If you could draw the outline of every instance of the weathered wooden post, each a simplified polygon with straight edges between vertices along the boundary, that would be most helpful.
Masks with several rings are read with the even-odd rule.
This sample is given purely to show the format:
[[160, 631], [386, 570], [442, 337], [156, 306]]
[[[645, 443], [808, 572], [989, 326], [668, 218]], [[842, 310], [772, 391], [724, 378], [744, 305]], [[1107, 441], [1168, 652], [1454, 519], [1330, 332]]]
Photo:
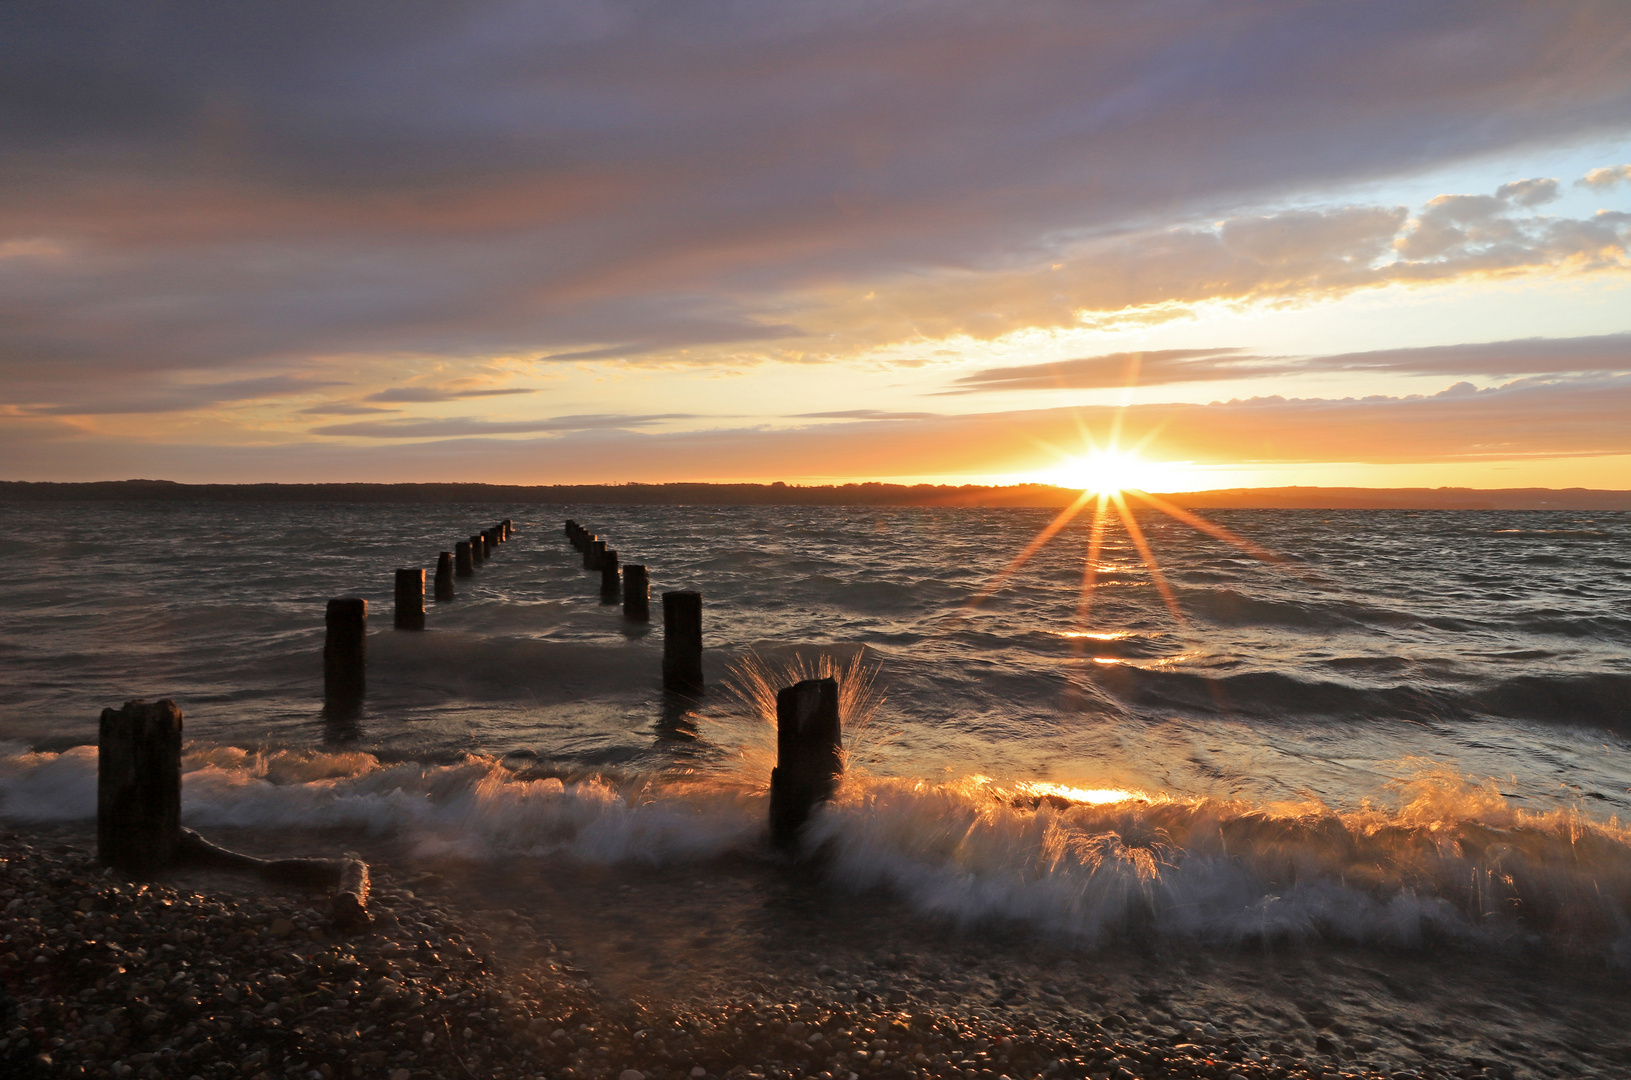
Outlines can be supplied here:
[[602, 554], [600, 569], [601, 578], [600, 587], [600, 599], [602, 604], [616, 604], [620, 597], [620, 582], [618, 560], [618, 555], [615, 549], [606, 549]]
[[492, 535], [494, 545], [496, 546], [503, 543], [505, 539], [504, 530], [501, 523], [495, 525], [487, 531]]
[[578, 524], [572, 519], [566, 519], [564, 523], [563, 530], [564, 535], [575, 544], [575, 530]]
[[595, 555], [594, 544], [598, 542], [596, 534], [585, 534], [585, 542], [580, 546], [583, 556], [583, 569], [595, 569], [594, 560]]
[[180, 839], [182, 713], [173, 700], [165, 699], [150, 704], [143, 701], [128, 701], [121, 710], [104, 709], [99, 722], [97, 812], [98, 860], [130, 874], [148, 874], [173, 862]]
[[362, 598], [336, 598], [328, 600], [326, 612], [326, 633], [323, 653], [325, 701], [341, 708], [354, 707], [365, 694], [367, 601]]
[[434, 582], [434, 595], [437, 602], [451, 601], [455, 598], [454, 583], [453, 553], [443, 551], [439, 553]]
[[512, 519], [505, 518], [500, 524], [503, 532], [503, 537], [506, 541], [510, 539], [513, 529], [513, 523]]
[[629, 564], [622, 568], [623, 594], [623, 613], [625, 618], [635, 621], [645, 622], [649, 620], [649, 583], [647, 567], [643, 565]]
[[592, 570], [599, 570], [605, 558], [605, 554], [608, 549], [607, 541], [596, 539], [591, 543], [588, 555], [588, 568]]
[[411, 569], [397, 569], [395, 573], [394, 623], [395, 629], [422, 630], [425, 625], [425, 572], [423, 568]]
[[469, 539], [473, 563], [478, 564], [486, 560], [486, 550], [479, 535], [471, 535]]
[[483, 547], [483, 551], [484, 559], [490, 558], [496, 546], [490, 530], [482, 530], [479, 535], [479, 539]]
[[701, 593], [690, 590], [663, 592], [664, 630], [663, 680], [665, 690], [692, 696], [700, 695], [704, 689], [702, 666]]
[[471, 549], [472, 545], [467, 541], [460, 541], [455, 543], [455, 574], [459, 577], [468, 577], [473, 575], [473, 563]]
[[839, 688], [835, 678], [805, 680], [777, 692], [777, 765], [772, 769], [770, 796], [770, 827], [773, 844], [784, 850], [792, 847], [815, 805], [832, 798], [843, 770], [841, 721], [839, 713]]

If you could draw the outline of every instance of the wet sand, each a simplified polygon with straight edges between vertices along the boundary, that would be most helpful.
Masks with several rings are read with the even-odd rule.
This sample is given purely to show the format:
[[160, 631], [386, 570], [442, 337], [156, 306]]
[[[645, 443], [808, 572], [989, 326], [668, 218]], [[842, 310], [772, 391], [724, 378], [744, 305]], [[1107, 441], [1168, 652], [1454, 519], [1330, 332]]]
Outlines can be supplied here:
[[321, 896], [269, 888], [254, 878], [189, 871], [134, 885], [95, 865], [88, 827], [16, 828], [0, 845], [0, 984], [0, 1070], [17, 1077], [378, 1077], [402, 1080], [466, 1077], [668, 1078], [1061, 1077], [1622, 1077], [1631, 1073], [1631, 1046], [1621, 1019], [1631, 980], [1600, 957], [1515, 948], [1495, 955], [1452, 944], [1407, 952], [1324, 946], [1223, 950], [1128, 934], [1129, 945], [1092, 951], [1004, 926], [957, 927], [913, 913], [886, 894], [852, 895], [829, 888], [811, 866], [784, 866], [768, 856], [678, 867], [591, 867], [533, 860], [475, 864], [421, 856], [386, 838], [213, 829], [210, 840], [268, 857], [360, 851], [376, 870], [375, 927], [344, 936], [327, 925]]

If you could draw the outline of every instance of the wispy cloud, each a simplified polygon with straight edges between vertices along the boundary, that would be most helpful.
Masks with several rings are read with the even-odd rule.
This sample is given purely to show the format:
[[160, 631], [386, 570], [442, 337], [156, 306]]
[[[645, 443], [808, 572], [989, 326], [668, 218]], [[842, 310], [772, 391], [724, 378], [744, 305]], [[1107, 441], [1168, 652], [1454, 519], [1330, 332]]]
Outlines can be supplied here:
[[1032, 390], [1091, 389], [1245, 378], [1300, 369], [1301, 365], [1280, 359], [1245, 354], [1240, 348], [1176, 349], [1112, 353], [1045, 363], [987, 368], [954, 379], [957, 388], [943, 393], [962, 394], [994, 390]]
[[362, 400], [370, 402], [389, 403], [430, 403], [454, 401], [465, 399], [536, 393], [536, 388], [515, 387], [509, 388], [484, 388], [462, 389], [428, 386], [411, 386], [387, 389], [365, 396]]
[[324, 426], [311, 429], [311, 434], [379, 439], [437, 439], [534, 433], [621, 430], [640, 428], [668, 421], [694, 419], [694, 414], [671, 413], [636, 415], [594, 414], [564, 416], [528, 421], [489, 421], [474, 417], [383, 420]]

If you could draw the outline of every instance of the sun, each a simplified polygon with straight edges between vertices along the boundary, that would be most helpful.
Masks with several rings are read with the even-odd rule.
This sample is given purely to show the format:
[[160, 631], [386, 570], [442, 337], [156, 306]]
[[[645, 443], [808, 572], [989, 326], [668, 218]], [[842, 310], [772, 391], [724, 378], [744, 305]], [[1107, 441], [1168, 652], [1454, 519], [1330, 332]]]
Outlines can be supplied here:
[[1166, 487], [1168, 469], [1163, 464], [1147, 461], [1134, 450], [1104, 449], [1093, 451], [1071, 459], [1051, 471], [1051, 479], [1060, 486], [1095, 494], [1108, 495], [1124, 491], [1160, 490]]

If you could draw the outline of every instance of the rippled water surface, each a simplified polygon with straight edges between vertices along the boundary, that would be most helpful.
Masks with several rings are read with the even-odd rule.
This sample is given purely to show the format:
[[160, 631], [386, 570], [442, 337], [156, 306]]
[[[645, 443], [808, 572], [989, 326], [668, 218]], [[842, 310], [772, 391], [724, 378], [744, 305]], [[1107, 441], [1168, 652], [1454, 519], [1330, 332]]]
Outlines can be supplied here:
[[[1133, 923], [1200, 938], [1319, 935], [1402, 943], [1459, 935], [1551, 935], [1631, 958], [1631, 731], [1631, 515], [1533, 512], [1219, 511], [1211, 520], [1277, 557], [1272, 563], [1154, 512], [1140, 519], [1178, 609], [1174, 615], [1120, 524], [1106, 532], [1087, 620], [1080, 617], [1088, 525], [1077, 521], [1006, 578], [1003, 571], [1054, 515], [1042, 510], [642, 507], [99, 505], [0, 508], [0, 531], [12, 560], [0, 620], [0, 815], [78, 821], [95, 813], [95, 718], [130, 697], [175, 697], [188, 718], [184, 815], [194, 825], [324, 826], [405, 832], [426, 852], [682, 863], [760, 849], [771, 740], [744, 664], [773, 686], [824, 663], [864, 675], [877, 706], [865, 728], [848, 716], [852, 769], [839, 797], [810, 833], [834, 852], [828, 871], [856, 889], [883, 887], [923, 910], [963, 919], [1008, 918], [1093, 940]], [[626, 623], [561, 532], [569, 516], [651, 571], [653, 591], [692, 587], [704, 593], [707, 694], [697, 703], [666, 699], [660, 688], [661, 627]], [[389, 628], [393, 570], [434, 564], [437, 551], [508, 515], [516, 534], [414, 633]], [[369, 697], [359, 718], [325, 719], [320, 698], [324, 603], [345, 594], [370, 600]]]

